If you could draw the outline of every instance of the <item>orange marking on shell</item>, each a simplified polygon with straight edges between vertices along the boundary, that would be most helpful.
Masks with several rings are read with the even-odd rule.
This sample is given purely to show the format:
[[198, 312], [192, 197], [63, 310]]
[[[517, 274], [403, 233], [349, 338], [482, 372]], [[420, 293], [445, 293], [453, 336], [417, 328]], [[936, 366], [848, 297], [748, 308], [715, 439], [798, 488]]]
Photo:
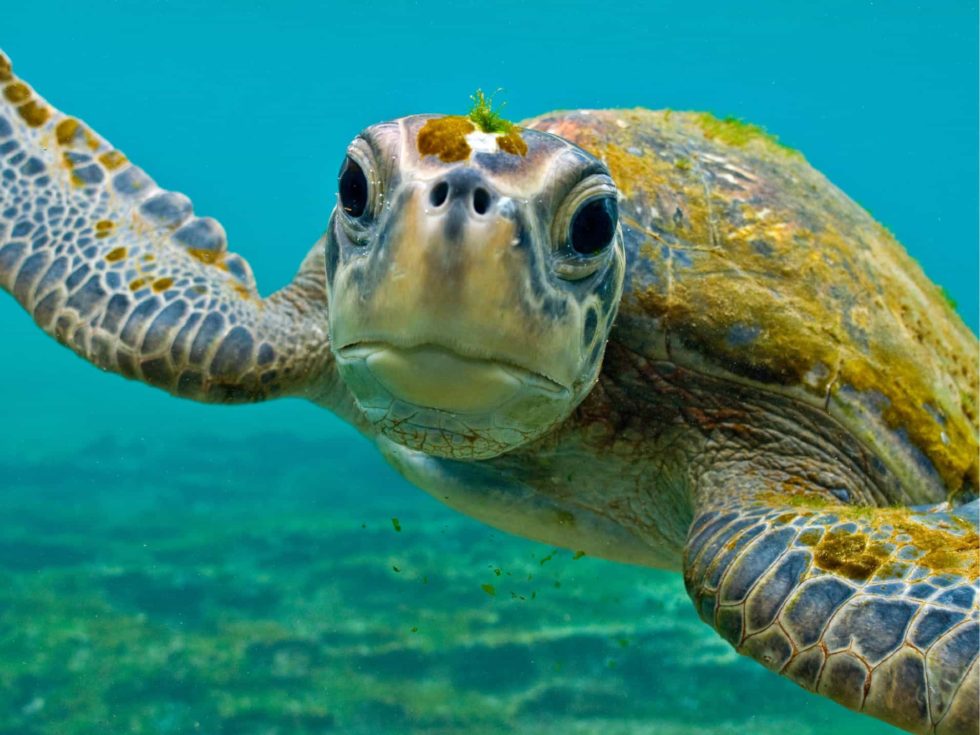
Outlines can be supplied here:
[[55, 130], [57, 142], [61, 145], [67, 145], [72, 141], [80, 125], [79, 120], [69, 117], [58, 123]]
[[421, 155], [437, 155], [442, 162], [450, 162], [468, 159], [471, 152], [471, 148], [464, 137], [476, 129], [474, 124], [467, 118], [459, 116], [447, 116], [441, 118], [431, 119], [422, 127], [417, 136], [417, 146]]
[[50, 117], [51, 113], [50, 109], [34, 100], [31, 100], [17, 108], [20, 115], [29, 126], [34, 127], [38, 127], [44, 124]]
[[6, 99], [15, 104], [26, 101], [30, 98], [30, 90], [25, 84], [18, 82], [14, 82], [4, 87], [4, 95]]

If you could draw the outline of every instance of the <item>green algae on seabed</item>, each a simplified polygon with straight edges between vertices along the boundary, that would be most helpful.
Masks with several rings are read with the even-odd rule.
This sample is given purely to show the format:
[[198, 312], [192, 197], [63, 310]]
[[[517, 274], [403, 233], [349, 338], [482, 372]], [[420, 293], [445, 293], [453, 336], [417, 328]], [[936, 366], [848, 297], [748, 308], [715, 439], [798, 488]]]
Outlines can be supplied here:
[[[318, 444], [285, 434], [235, 441], [190, 436], [184, 445], [115, 447], [116, 455], [141, 459], [109, 468], [88, 450], [34, 464], [21, 460], [0, 495], [0, 626], [0, 732], [30, 735], [84, 735], [105, 731], [170, 735], [195, 732], [243, 735], [493, 734], [511, 732], [551, 735], [598, 732], [727, 735], [734, 732], [861, 735], [896, 731], [818, 699], [735, 654], [692, 611], [678, 575], [611, 564], [502, 535], [417, 495], [371, 458], [369, 446], [319, 459]], [[204, 443], [211, 449], [206, 466], [191, 449]], [[165, 477], [146, 476], [143, 466], [168, 467]], [[204, 466], [230, 468], [220, 484]], [[392, 533], [393, 512], [412, 533]], [[495, 596], [480, 590], [492, 569]], [[270, 447], [276, 448], [278, 463], [264, 461]]]

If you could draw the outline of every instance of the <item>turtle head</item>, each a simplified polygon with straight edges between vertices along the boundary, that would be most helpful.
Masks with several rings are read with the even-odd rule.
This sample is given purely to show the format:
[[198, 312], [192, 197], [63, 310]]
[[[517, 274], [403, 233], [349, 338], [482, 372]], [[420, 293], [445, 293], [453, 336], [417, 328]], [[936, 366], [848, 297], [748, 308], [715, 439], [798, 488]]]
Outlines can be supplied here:
[[367, 419], [390, 441], [440, 457], [483, 459], [499, 455], [544, 434], [568, 416], [594, 385], [622, 290], [625, 259], [617, 207], [617, 191], [604, 164], [561, 137], [511, 126], [486, 133], [471, 118], [418, 115], [369, 127], [351, 142], [339, 174], [338, 199], [327, 230], [327, 276], [331, 345], [342, 377]]

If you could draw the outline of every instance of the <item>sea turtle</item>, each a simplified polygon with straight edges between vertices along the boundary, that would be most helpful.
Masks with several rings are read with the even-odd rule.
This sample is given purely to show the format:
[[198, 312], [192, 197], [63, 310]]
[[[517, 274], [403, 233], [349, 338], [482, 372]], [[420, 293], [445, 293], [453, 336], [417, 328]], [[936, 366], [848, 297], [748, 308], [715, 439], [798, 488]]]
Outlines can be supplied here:
[[698, 614], [737, 649], [808, 689], [916, 733], [976, 733], [978, 718], [978, 602], [976, 340], [890, 233], [794, 153], [751, 126], [702, 114], [643, 110], [585, 110], [544, 115], [514, 127], [479, 104], [469, 116], [415, 115], [365, 128], [347, 148], [330, 222], [289, 286], [263, 299], [245, 260], [229, 252], [219, 223], [194, 214], [186, 196], [165, 190], [81, 121], [59, 113], [17, 78], [0, 54], [0, 281], [45, 331], [97, 366], [195, 400], [228, 403], [299, 395], [331, 410], [374, 439], [385, 457], [412, 482], [460, 511], [511, 532], [612, 560], [681, 570]]

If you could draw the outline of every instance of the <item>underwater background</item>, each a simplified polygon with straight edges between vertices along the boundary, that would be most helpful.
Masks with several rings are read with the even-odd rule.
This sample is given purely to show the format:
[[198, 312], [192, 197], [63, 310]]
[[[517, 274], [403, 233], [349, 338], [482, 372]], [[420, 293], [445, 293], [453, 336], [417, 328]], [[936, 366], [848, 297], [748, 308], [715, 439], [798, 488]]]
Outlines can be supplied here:
[[[894, 733], [898, 731], [807, 693], [737, 654], [696, 617], [677, 574], [616, 565], [510, 537], [455, 514], [395, 476], [368, 442], [331, 415], [297, 400], [237, 408], [195, 405], [91, 368], [42, 334], [9, 296], [1, 298], [0, 431], [0, 734], [165, 733], [279, 734], [346, 733], [664, 733]], [[475, 88], [503, 89], [507, 115], [517, 120], [556, 108], [645, 106], [706, 110], [759, 123], [794, 148], [892, 230], [977, 331], [978, 175], [977, 6], [975, 2], [550, 2], [358, 3], [109, 1], [28, 3], [2, 0], [0, 41], [18, 73], [55, 106], [86, 121], [164, 186], [189, 194], [199, 214], [217, 217], [228, 231], [231, 249], [250, 260], [263, 294], [285, 285], [327, 221], [346, 144], [362, 127], [416, 112], [463, 113]]]

